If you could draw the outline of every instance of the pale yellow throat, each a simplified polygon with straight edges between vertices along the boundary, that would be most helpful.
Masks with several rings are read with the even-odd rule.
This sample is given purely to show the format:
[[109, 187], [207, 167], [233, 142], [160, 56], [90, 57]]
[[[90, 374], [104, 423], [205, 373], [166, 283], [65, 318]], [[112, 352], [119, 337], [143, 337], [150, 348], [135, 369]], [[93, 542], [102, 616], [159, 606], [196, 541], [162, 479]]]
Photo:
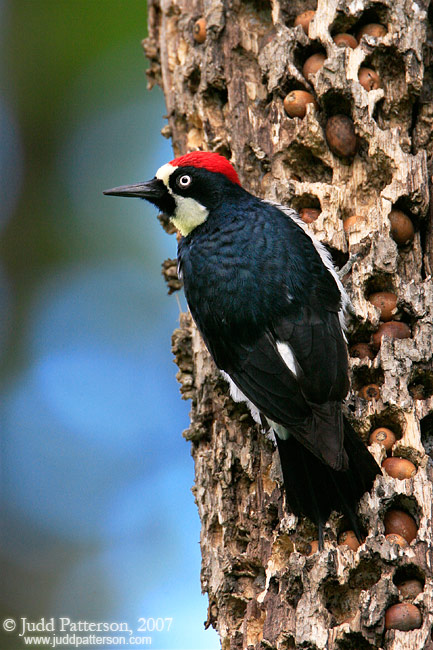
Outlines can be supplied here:
[[177, 167], [167, 163], [157, 170], [155, 177], [163, 181], [168, 190], [173, 197], [176, 203], [176, 208], [174, 216], [169, 219], [183, 236], [187, 236], [193, 230], [207, 219], [209, 213], [206, 208], [193, 198], [176, 195], [169, 186], [169, 177]]

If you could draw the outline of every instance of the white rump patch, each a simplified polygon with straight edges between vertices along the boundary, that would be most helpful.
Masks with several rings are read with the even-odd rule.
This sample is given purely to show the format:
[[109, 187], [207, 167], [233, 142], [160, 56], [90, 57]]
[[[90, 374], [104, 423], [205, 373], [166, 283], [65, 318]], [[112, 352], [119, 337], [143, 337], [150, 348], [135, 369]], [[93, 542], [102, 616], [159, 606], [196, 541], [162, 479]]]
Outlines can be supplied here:
[[226, 372], [219, 370], [224, 379], [228, 382], [230, 389], [230, 393], [231, 397], [234, 401], [238, 403], [242, 402], [246, 403], [254, 420], [259, 424], [261, 424], [260, 412], [257, 408], [242, 392], [237, 386]]
[[288, 344], [283, 342], [277, 341], [276, 344], [278, 352], [282, 358], [284, 362], [291, 372], [297, 377], [296, 359], [293, 352], [291, 348]]
[[[237, 386], [226, 372], [220, 370], [220, 372], [225, 381], [229, 384], [231, 397], [236, 403], [244, 402], [250, 411], [251, 415], [255, 422], [262, 426], [263, 426], [259, 410], [243, 393]], [[281, 438], [286, 440], [289, 436], [289, 433], [285, 428], [269, 419], [265, 418], [271, 428], [267, 430], [263, 428], [263, 432], [276, 446], [275, 433]]]

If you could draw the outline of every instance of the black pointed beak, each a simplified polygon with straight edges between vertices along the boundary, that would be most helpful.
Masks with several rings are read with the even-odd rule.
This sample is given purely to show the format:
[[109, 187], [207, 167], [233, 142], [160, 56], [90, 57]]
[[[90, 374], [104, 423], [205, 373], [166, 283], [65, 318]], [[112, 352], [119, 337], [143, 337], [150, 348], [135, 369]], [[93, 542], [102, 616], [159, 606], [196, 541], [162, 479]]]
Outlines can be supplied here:
[[146, 199], [152, 202], [158, 202], [166, 196], [167, 192], [167, 189], [162, 180], [155, 178], [147, 182], [117, 187], [104, 191], [103, 194], [107, 195], [125, 197], [136, 197]]

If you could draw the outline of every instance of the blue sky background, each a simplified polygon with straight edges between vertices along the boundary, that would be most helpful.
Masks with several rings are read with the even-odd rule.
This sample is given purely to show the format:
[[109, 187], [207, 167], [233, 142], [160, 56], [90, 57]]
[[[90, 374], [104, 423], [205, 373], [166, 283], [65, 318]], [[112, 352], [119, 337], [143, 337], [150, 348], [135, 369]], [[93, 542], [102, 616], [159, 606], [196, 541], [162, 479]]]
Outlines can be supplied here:
[[[208, 602], [200, 593], [199, 521], [191, 490], [194, 472], [189, 446], [180, 434], [188, 425], [189, 404], [180, 399], [170, 347], [171, 332], [178, 324], [179, 306], [175, 296], [168, 296], [160, 271], [161, 260], [176, 255], [176, 240], [162, 232], [154, 209], [140, 201], [103, 197], [102, 189], [152, 178], [156, 168], [172, 158], [171, 145], [160, 135], [165, 109], [161, 90], [147, 91], [140, 40], [146, 35], [146, 8], [143, 0], [101, 0], [0, 0], [1, 77], [0, 106], [1, 242], [0, 305], [3, 316], [0, 327], [2, 397], [0, 406], [1, 442], [1, 619], [66, 617], [94, 621], [126, 621], [135, 629], [140, 617], [173, 617], [170, 633], [153, 633], [151, 647], [160, 650], [213, 650], [220, 647], [216, 632], [203, 628]], [[20, 647], [14, 634], [2, 634], [1, 650]]]

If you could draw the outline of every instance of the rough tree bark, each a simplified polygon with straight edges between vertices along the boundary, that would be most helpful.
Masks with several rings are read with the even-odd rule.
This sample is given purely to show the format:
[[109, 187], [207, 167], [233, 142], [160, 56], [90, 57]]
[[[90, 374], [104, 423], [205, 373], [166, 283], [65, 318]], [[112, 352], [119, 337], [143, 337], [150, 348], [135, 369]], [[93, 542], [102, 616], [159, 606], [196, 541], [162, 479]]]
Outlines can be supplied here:
[[[411, 460], [417, 467], [416, 477], [404, 481], [381, 475], [371, 495], [364, 496], [359, 510], [367, 538], [356, 552], [337, 544], [338, 535], [346, 526], [340, 515], [333, 515], [327, 525], [325, 550], [308, 556], [308, 542], [318, 536], [312, 524], [285, 512], [277, 454], [241, 405], [233, 403], [189, 316], [185, 313], [172, 339], [183, 396], [192, 400], [191, 425], [184, 437], [191, 441], [196, 473], [194, 492], [201, 520], [202, 586], [209, 598], [209, 621], [220, 633], [223, 649], [411, 649], [432, 648], [433, 596], [432, 482], [433, 420], [432, 317], [433, 213], [429, 211], [429, 180], [433, 167], [433, 66], [432, 9], [426, 0], [318, 0], [252, 0], [149, 0], [149, 37], [143, 45], [150, 61], [149, 82], [163, 85], [169, 122], [162, 132], [172, 138], [175, 155], [194, 149], [215, 150], [232, 159], [245, 187], [257, 195], [299, 208], [320, 206], [321, 214], [309, 227], [330, 249], [339, 267], [354, 253], [359, 255], [344, 280], [356, 311], [349, 328], [350, 344], [368, 341], [379, 325], [379, 312], [367, 299], [372, 292], [384, 290], [398, 294], [398, 319], [411, 327], [411, 337], [401, 340], [385, 338], [374, 360], [351, 358], [352, 387], [346, 409], [360, 435], [367, 441], [370, 431], [380, 425], [394, 430], [398, 439], [391, 453]], [[384, 612], [402, 597], [396, 585], [404, 578], [418, 577], [425, 586], [414, 602], [422, 613], [422, 627], [411, 631], [385, 630]], [[351, 117], [360, 143], [354, 159], [340, 159], [330, 151], [323, 131], [329, 117], [340, 112]], [[386, 541], [384, 534], [384, 514], [396, 506], [414, 516], [418, 527], [417, 537], [406, 549]], [[382, 23], [388, 31], [382, 38], [365, 37], [356, 49], [337, 47], [331, 38], [337, 32], [355, 32], [366, 23]], [[287, 117], [283, 107], [284, 96], [293, 89], [305, 89], [315, 94], [319, 108], [310, 107], [304, 119]], [[412, 244], [399, 247], [390, 234], [389, 212], [394, 208], [406, 211], [417, 230]], [[308, 81], [301, 75], [304, 60], [318, 50], [327, 53], [324, 67]], [[358, 82], [359, 66], [373, 67], [382, 79], [382, 88], [367, 92]], [[308, 9], [317, 9], [307, 35], [293, 23], [296, 15]], [[203, 16], [207, 23], [206, 40], [199, 45], [193, 38], [193, 23]], [[358, 391], [370, 382], [380, 386], [378, 399], [362, 400]], [[165, 274], [173, 289], [177, 288], [173, 263], [165, 263]], [[362, 218], [345, 231], [342, 222], [354, 213]], [[369, 447], [380, 463], [386, 454], [377, 443]]]

